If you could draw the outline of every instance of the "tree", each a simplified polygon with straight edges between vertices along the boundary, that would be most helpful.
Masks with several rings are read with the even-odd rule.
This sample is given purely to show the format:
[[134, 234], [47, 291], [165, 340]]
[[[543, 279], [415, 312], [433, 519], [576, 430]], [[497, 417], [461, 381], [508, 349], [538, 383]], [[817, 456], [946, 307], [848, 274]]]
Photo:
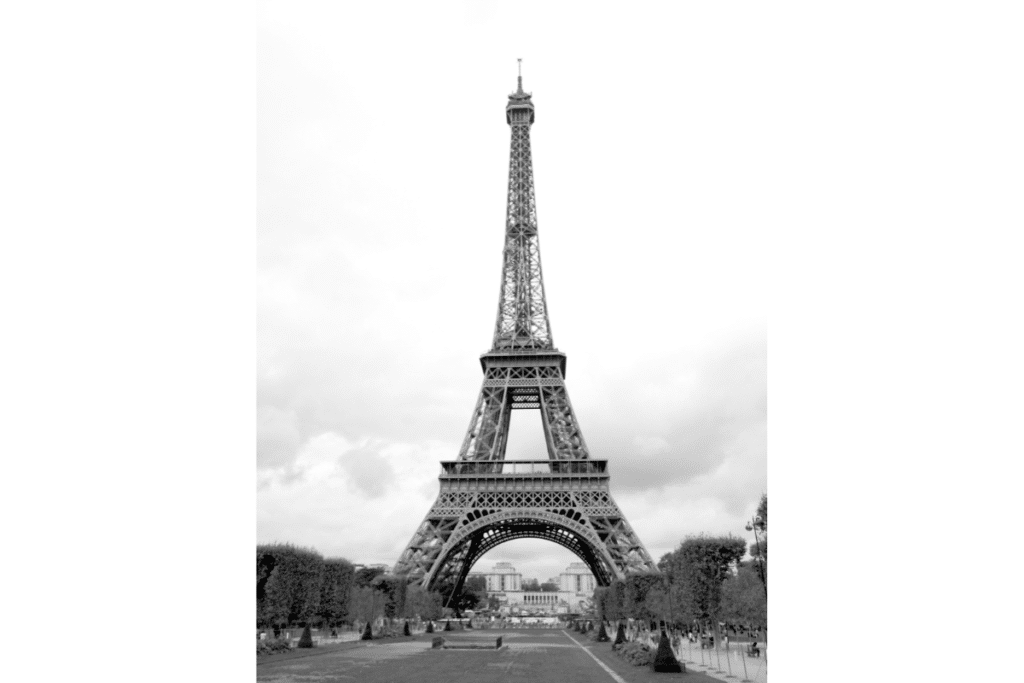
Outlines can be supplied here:
[[426, 620], [436, 620], [442, 616], [442, 597], [438, 592], [425, 590], [420, 586], [415, 584], [407, 586], [404, 610], [404, 616], [408, 618], [418, 618]]
[[664, 584], [664, 580], [661, 574], [653, 572], [639, 572], [627, 575], [624, 582], [623, 599], [623, 611], [625, 617], [648, 621], [652, 619], [663, 618], [663, 611], [656, 606], [652, 610], [652, 605], [647, 602], [648, 594], [661, 588]]
[[539, 592], [541, 589], [540, 585], [537, 579], [533, 578], [529, 579], [522, 580], [521, 586], [523, 591], [528, 591]]
[[559, 592], [559, 585], [551, 581], [547, 582], [541, 583], [539, 587], [542, 592]]
[[362, 567], [355, 571], [354, 584], [357, 587], [363, 588], [371, 586], [376, 578], [385, 573], [383, 567]]
[[750, 549], [750, 553], [756, 564], [764, 589], [765, 596], [767, 597], [767, 496], [765, 492], [760, 501], [754, 519], [746, 525], [746, 530], [754, 532], [755, 542]]
[[382, 575], [376, 577], [373, 581], [372, 587], [380, 593], [383, 601], [383, 615], [389, 619], [394, 619], [401, 615], [404, 609], [407, 581], [403, 576]]
[[351, 596], [355, 570], [353, 564], [344, 559], [337, 558], [324, 560], [324, 579], [321, 587], [319, 617], [327, 626], [334, 627], [348, 620]]
[[366, 622], [370, 622], [384, 616], [384, 596], [372, 587], [364, 587], [354, 586], [351, 593], [350, 606], [350, 616]]
[[318, 614], [325, 568], [322, 556], [314, 550], [301, 548], [288, 544], [257, 545], [257, 626], [286, 626], [292, 623], [307, 623]]
[[751, 564], [747, 563], [740, 566], [737, 573], [726, 578], [722, 585], [721, 619], [728, 622], [752, 625], [762, 627], [767, 625], [767, 601], [760, 578], [757, 571]]
[[746, 543], [743, 539], [731, 536], [713, 537], [703, 535], [686, 538], [676, 550], [663, 556], [658, 565], [666, 574], [669, 585], [669, 596], [673, 609], [680, 608], [675, 619], [717, 623], [721, 609], [722, 584], [730, 575], [730, 569], [738, 566], [746, 551]]
[[438, 590], [442, 596], [451, 596], [445, 606], [451, 608], [460, 619], [464, 610], [471, 610], [486, 599], [486, 579], [481, 576], [474, 576], [466, 579], [458, 593], [454, 593], [453, 583], [449, 581], [438, 585]]

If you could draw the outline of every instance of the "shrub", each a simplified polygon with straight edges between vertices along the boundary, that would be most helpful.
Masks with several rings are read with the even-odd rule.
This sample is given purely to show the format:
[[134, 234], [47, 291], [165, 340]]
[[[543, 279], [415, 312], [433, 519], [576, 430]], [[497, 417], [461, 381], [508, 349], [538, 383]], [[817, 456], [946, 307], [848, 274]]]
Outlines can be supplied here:
[[432, 622], [433, 621], [428, 621], [427, 624], [426, 629], [426, 633], [434, 633], [434, 628]]
[[312, 648], [314, 645], [312, 638], [310, 626], [307, 624], [304, 629], [297, 645], [298, 648]]
[[408, 620], [406, 620], [404, 624], [403, 631], [403, 635], [406, 636], [410, 636], [411, 634]]
[[684, 670], [672, 652], [669, 640], [664, 630], [662, 630], [657, 651], [651, 664], [652, 668], [655, 672], [671, 672], [680, 673]]
[[286, 639], [269, 639], [267, 640], [257, 641], [257, 655], [268, 655], [280, 652], [287, 652], [291, 650], [290, 645]]
[[626, 642], [625, 628], [623, 623], [620, 621], [617, 631], [613, 646], [617, 646], [622, 644]]
[[373, 636], [371, 626], [371, 625], [368, 621], [361, 637], [361, 640], [372, 640]]
[[627, 642], [613, 647], [613, 651], [618, 655], [634, 666], [650, 666], [654, 660], [654, 655], [649, 646], [639, 642]]
[[610, 639], [605, 630], [604, 623], [602, 622], [598, 633], [594, 639], [598, 642], [609, 642]]
[[452, 627], [450, 621], [451, 620], [447, 620], [445, 626], [443, 630], [446, 631], [452, 631]]

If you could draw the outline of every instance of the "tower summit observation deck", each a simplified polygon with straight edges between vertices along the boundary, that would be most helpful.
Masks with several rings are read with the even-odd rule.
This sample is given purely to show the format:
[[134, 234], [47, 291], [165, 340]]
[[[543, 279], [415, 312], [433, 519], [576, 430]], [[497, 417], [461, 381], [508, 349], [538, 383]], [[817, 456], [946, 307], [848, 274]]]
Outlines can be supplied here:
[[[540, 538], [560, 544], [581, 558], [602, 586], [633, 571], [657, 571], [654, 563], [610, 495], [607, 460], [592, 460], [565, 386], [566, 356], [554, 347], [543, 285], [530, 139], [535, 110], [531, 94], [523, 91], [520, 73], [517, 91], [509, 95], [506, 112], [511, 138], [501, 285], [492, 348], [479, 358], [485, 378], [457, 460], [441, 462], [440, 494], [397, 562], [395, 572], [428, 588], [441, 588], [447, 596], [456, 595], [473, 564], [493, 547], [518, 538]], [[504, 461], [512, 409], [535, 409], [541, 412], [547, 459], [510, 462]]]

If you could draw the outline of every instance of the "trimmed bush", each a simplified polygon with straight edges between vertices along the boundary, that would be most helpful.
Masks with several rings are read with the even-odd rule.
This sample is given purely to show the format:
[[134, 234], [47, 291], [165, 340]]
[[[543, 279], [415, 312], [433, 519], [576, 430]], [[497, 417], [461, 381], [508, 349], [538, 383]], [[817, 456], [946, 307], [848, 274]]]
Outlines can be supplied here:
[[602, 622], [598, 633], [595, 639], [598, 642], [609, 642], [610, 639], [606, 632], [604, 627], [604, 623]]
[[625, 629], [624, 624], [620, 621], [617, 631], [613, 646], [617, 646], [627, 642], [625, 633]]
[[447, 620], [445, 626], [443, 630], [446, 631], [452, 631], [452, 627], [450, 621], [451, 620]]
[[586, 630], [588, 632], [592, 632], [594, 629], [593, 622], [588, 620]]
[[366, 625], [360, 640], [372, 640], [373, 636], [371, 626], [371, 625], [368, 621]]
[[675, 657], [670, 645], [666, 632], [662, 630], [657, 651], [651, 664], [652, 669], [656, 672], [668, 672], [681, 673], [685, 670]]
[[434, 633], [434, 629], [432, 621], [428, 621], [427, 624], [425, 633]]
[[404, 624], [403, 631], [403, 635], [405, 636], [409, 636], [412, 634], [411, 633], [408, 620], [406, 620]]
[[642, 643], [633, 641], [635, 642], [627, 642], [617, 646], [613, 646], [613, 650], [616, 654], [635, 666], [650, 666], [654, 658], [654, 654], [648, 646]]
[[298, 648], [312, 648], [314, 645], [312, 638], [310, 626], [307, 624], [304, 629], [297, 645]]

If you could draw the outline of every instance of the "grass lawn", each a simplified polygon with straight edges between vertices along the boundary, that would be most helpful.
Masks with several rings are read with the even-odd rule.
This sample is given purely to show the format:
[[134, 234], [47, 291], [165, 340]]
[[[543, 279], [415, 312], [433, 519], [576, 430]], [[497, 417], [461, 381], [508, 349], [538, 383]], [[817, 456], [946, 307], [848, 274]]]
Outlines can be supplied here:
[[646, 668], [632, 666], [612, 653], [610, 643], [596, 643], [578, 634], [548, 629], [518, 629], [505, 631], [490, 629], [483, 631], [461, 631], [439, 634], [451, 643], [492, 643], [501, 635], [505, 646], [502, 650], [431, 650], [432, 634], [379, 641], [362, 641], [306, 650], [302, 654], [270, 655], [257, 660], [257, 681], [291, 683], [295, 681], [389, 683], [421, 683], [428, 681], [491, 683], [516, 681], [535, 683], [612, 683], [616, 680], [586, 653], [591, 652], [627, 683], [642, 683], [683, 679], [693, 683], [721, 683], [700, 673], [674, 674], [657, 674]]

